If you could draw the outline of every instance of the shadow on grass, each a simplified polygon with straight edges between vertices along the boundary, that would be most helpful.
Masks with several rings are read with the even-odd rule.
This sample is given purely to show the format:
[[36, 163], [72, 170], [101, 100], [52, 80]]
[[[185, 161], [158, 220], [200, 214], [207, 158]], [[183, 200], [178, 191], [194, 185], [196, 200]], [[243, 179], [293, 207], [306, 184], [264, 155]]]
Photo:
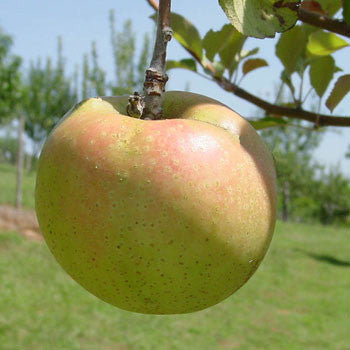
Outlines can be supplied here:
[[317, 254], [298, 249], [298, 251], [316, 260], [334, 265], [344, 267], [350, 267], [350, 261], [345, 261], [329, 255], [323, 254]]

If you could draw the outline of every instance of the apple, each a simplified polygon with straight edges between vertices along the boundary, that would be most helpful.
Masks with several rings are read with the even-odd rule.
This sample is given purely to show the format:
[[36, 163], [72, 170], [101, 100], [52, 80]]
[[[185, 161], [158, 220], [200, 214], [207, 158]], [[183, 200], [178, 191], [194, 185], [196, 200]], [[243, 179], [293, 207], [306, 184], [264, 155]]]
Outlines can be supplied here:
[[76, 106], [60, 121], [48, 138], [40, 156], [36, 187], [36, 210], [41, 230], [51, 251], [64, 270], [83, 287], [99, 298], [122, 309], [145, 314], [174, 314], [198, 311], [218, 303], [232, 294], [250, 278], [261, 262], [269, 246], [273, 234], [276, 214], [276, 177], [273, 159], [266, 146], [251, 125], [234, 111], [217, 101], [194, 93], [174, 91], [166, 93], [163, 106], [164, 120], [142, 120], [126, 116], [128, 97], [107, 97], [87, 99]]

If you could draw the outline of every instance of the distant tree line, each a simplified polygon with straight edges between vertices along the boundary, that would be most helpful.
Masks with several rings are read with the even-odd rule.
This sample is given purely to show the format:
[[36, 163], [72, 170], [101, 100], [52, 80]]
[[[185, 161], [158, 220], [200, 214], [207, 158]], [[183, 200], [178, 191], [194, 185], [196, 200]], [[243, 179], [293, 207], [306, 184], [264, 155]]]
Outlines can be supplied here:
[[284, 221], [319, 222], [326, 225], [333, 224], [350, 225], [350, 179], [343, 174], [338, 167], [328, 168], [318, 162], [311, 156], [322, 140], [323, 132], [305, 128], [302, 122], [290, 121], [293, 125], [264, 129], [261, 133], [272, 152], [274, 157], [278, 176], [278, 216]]

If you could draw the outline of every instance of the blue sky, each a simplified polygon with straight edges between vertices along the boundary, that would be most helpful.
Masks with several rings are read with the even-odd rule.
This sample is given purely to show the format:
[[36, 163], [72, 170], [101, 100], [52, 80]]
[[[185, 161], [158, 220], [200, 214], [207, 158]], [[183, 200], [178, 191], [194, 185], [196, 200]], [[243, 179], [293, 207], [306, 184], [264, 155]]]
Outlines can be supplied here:
[[[115, 9], [116, 24], [117, 30], [121, 29], [124, 21], [130, 17], [140, 45], [144, 32], [153, 32], [153, 22], [148, 18], [153, 12], [145, 0], [114, 1], [110, 0], [99, 1], [95, 0], [62, 0], [58, 1], [36, 0], [0, 0], [0, 26], [14, 37], [15, 43], [13, 51], [23, 57], [26, 65], [31, 60], [47, 56], [56, 57], [57, 37], [62, 35], [64, 52], [67, 59], [67, 68], [72, 70], [75, 64], [81, 64], [83, 54], [90, 51], [91, 41], [96, 40], [101, 64], [109, 76], [113, 76], [113, 66], [110, 43], [110, 37], [108, 15], [110, 9]], [[219, 100], [237, 111], [244, 116], [254, 116], [256, 112], [256, 107], [222, 90], [213, 83], [190, 72], [182, 70], [174, 70], [171, 74], [170, 81], [166, 88], [170, 90], [183, 90], [188, 81], [191, 91], [203, 94]], [[275, 39], [267, 39], [263, 40], [249, 39], [247, 43], [247, 48], [260, 47], [259, 57], [266, 58], [271, 66], [253, 72], [245, 78], [242, 87], [254, 93], [267, 99], [272, 98], [273, 88], [278, 79], [282, 67], [279, 61], [273, 56]], [[219, 29], [227, 20], [219, 6], [217, 1], [209, 0], [194, 1], [178, 0], [172, 0], [172, 10], [183, 15], [197, 26], [202, 36], [210, 29]], [[343, 158], [350, 140], [350, 128], [332, 128], [327, 132], [321, 145], [315, 154], [316, 158], [329, 165], [340, 165], [343, 171], [350, 175], [350, 161]], [[169, 45], [168, 58], [173, 59], [187, 58], [186, 52], [173, 40]], [[337, 62], [347, 72], [349, 66], [346, 58], [349, 54], [350, 49], [346, 48], [335, 55]], [[336, 115], [349, 115], [350, 107], [350, 95], [335, 110]]]

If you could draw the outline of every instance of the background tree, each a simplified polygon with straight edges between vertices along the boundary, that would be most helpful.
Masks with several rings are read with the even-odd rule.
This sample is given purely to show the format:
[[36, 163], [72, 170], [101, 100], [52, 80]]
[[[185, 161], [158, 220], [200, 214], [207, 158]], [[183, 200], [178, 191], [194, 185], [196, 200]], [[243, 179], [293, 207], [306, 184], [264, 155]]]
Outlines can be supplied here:
[[110, 85], [111, 93], [114, 95], [119, 95], [130, 94], [135, 91], [142, 91], [145, 73], [150, 57], [150, 42], [149, 35], [146, 33], [143, 40], [143, 45], [141, 49], [141, 53], [137, 62], [136, 57], [135, 45], [136, 39], [135, 34], [132, 29], [132, 24], [130, 20], [126, 21], [121, 32], [117, 32], [115, 28], [115, 20], [114, 11], [110, 10], [110, 15], [111, 41], [113, 56], [115, 64], [115, 80]]
[[321, 133], [305, 129], [299, 121], [296, 126], [283, 126], [276, 128], [266, 129], [262, 132], [262, 136], [269, 146], [274, 156], [278, 175], [278, 186], [281, 214], [281, 218], [286, 222], [292, 214], [297, 215], [297, 208], [302, 209], [304, 216], [306, 208], [315, 205], [310, 200], [310, 190], [310, 186], [316, 173], [318, 167], [312, 159], [312, 154], [319, 144], [322, 137]]
[[58, 41], [58, 47], [57, 62], [55, 66], [48, 57], [44, 66], [43, 66], [40, 59], [35, 63], [31, 62], [28, 73], [26, 78], [22, 104], [23, 112], [25, 116], [25, 129], [27, 134], [36, 146], [36, 153], [39, 152], [42, 143], [57, 122], [77, 101], [76, 90], [72, 83], [72, 78], [66, 73], [64, 65], [64, 58], [62, 52], [62, 42], [60, 38]]
[[11, 48], [13, 43], [12, 38], [8, 35], [0, 28], [0, 121], [4, 122], [4, 118], [12, 118], [16, 117], [16, 109], [20, 100], [21, 78], [20, 68], [21, 64], [21, 58], [11, 53]]
[[106, 76], [106, 71], [99, 65], [99, 57], [96, 43], [92, 42], [90, 54], [83, 54], [82, 77], [82, 84], [81, 91], [82, 99], [95, 96], [131, 94], [134, 91], [141, 90], [143, 85], [145, 71], [150, 57], [150, 44], [149, 35], [145, 34], [142, 47], [138, 58], [135, 45], [136, 43], [136, 36], [132, 28], [132, 24], [129, 19], [125, 22], [121, 31], [117, 31], [115, 25], [115, 18], [114, 13], [111, 9], [109, 17], [110, 25], [111, 43], [115, 74], [111, 81], [107, 81]]

